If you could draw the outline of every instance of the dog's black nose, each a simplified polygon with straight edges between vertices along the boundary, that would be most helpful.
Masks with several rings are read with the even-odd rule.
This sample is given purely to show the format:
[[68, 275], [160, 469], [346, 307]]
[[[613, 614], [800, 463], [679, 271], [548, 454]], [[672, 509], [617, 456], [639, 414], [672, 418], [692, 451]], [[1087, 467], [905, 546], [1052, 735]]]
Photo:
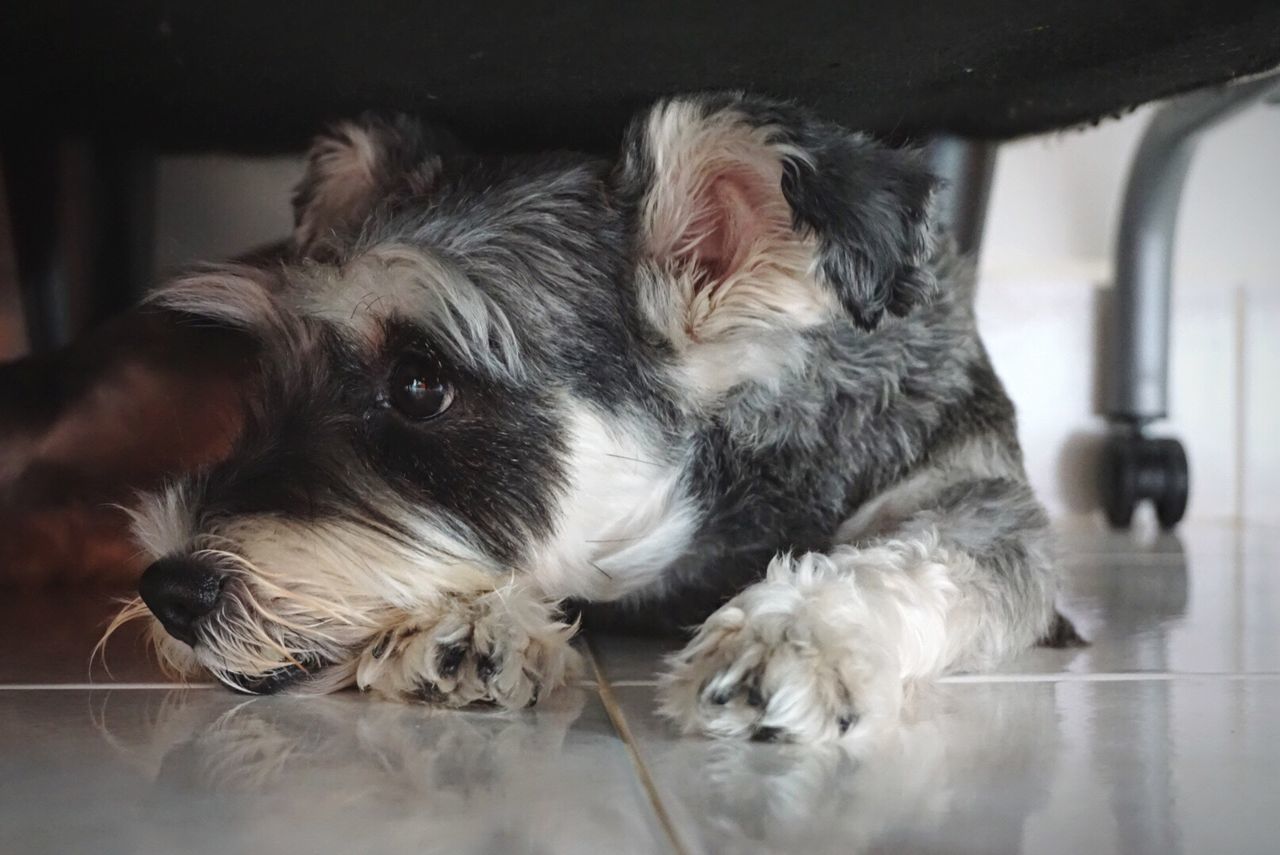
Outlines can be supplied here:
[[139, 585], [139, 595], [171, 636], [193, 646], [196, 640], [195, 629], [197, 621], [214, 609], [220, 590], [220, 578], [214, 569], [194, 559], [186, 557], [167, 557], [155, 562], [143, 573]]

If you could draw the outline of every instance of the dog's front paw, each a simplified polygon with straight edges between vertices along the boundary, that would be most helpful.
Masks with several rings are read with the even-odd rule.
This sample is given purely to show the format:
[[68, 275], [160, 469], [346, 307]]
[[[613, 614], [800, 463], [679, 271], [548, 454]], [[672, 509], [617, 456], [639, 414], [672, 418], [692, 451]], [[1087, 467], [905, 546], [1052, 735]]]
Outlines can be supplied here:
[[559, 687], [579, 669], [580, 655], [568, 644], [577, 627], [560, 621], [555, 606], [520, 588], [508, 588], [481, 594], [451, 596], [436, 610], [414, 615], [379, 635], [363, 653], [357, 666], [356, 685], [391, 698], [425, 701], [434, 705], [458, 708], [475, 703], [489, 703], [513, 710], [535, 704], [541, 695]]
[[809, 742], [839, 738], [856, 729], [868, 730], [874, 722], [896, 717], [901, 705], [902, 683], [895, 657], [864, 628], [850, 622], [838, 609], [847, 594], [825, 584], [801, 585], [793, 579], [771, 574], [771, 580], [753, 585], [713, 614], [684, 649], [669, 659], [670, 672], [661, 679], [661, 712], [687, 733], [700, 732], [715, 736], [771, 741]]

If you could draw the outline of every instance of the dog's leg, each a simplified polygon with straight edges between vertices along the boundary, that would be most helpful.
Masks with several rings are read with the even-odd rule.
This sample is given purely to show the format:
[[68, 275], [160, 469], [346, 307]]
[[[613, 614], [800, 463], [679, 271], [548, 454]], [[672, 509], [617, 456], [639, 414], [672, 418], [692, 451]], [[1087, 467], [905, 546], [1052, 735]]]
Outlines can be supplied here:
[[474, 593], [444, 595], [438, 600], [411, 613], [376, 637], [359, 659], [356, 678], [358, 687], [396, 699], [416, 699], [443, 706], [460, 707], [480, 701], [514, 709], [534, 704], [540, 696], [560, 686], [579, 669], [580, 657], [568, 643], [578, 627], [561, 621], [556, 605], [528, 586], [514, 584], [503, 588]]
[[1044, 517], [1024, 481], [1010, 478], [973, 478], [928, 488], [922, 501], [919, 482], [882, 505], [870, 533], [850, 531], [830, 553], [776, 557], [763, 581], [753, 584], [714, 613], [682, 652], [673, 657], [662, 690], [663, 712], [687, 732], [760, 739], [822, 740], [898, 720], [907, 682], [953, 670], [983, 667], [1042, 638], [1052, 619], [1053, 576], [1047, 552]]

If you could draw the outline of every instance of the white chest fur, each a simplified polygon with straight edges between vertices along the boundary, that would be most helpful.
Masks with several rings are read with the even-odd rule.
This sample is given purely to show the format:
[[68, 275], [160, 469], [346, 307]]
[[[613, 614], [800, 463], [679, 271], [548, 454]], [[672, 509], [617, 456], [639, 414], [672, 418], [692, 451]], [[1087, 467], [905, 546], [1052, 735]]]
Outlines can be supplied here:
[[659, 443], [647, 442], [635, 431], [607, 422], [605, 417], [578, 403], [570, 420], [568, 485], [561, 500], [556, 530], [548, 542], [535, 547], [530, 569], [534, 578], [548, 595], [556, 598], [573, 596], [597, 600], [613, 600], [653, 583], [660, 573], [687, 548], [698, 523], [698, 508], [683, 492], [680, 465], [669, 460], [669, 451], [658, 452]]

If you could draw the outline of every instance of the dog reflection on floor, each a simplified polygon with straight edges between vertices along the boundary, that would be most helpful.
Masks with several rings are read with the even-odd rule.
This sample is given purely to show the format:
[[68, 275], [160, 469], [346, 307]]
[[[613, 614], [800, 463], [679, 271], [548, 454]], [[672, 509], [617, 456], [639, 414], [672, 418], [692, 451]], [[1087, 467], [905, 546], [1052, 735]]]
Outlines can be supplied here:
[[[334, 833], [359, 834], [367, 845], [380, 851], [429, 852], [651, 852], [655, 830], [649, 813], [638, 809], [629, 758], [617, 742], [604, 736], [610, 724], [586, 690], [570, 687], [545, 700], [536, 710], [518, 714], [436, 712], [349, 695], [282, 703], [264, 699], [237, 700], [205, 690], [173, 691], [145, 713], [134, 703], [117, 703], [117, 694], [98, 698], [92, 711], [102, 736], [130, 766], [152, 781], [158, 803], [172, 792], [199, 794], [202, 811], [228, 819], [224, 845], [233, 848], [235, 839], [258, 840], [286, 832], [301, 851], [307, 851], [309, 836], [325, 852], [332, 848]], [[191, 841], [173, 840], [173, 852]]]
[[[441, 713], [341, 696], [297, 702], [251, 699], [237, 704], [204, 692], [172, 692], [146, 717], [133, 704], [114, 711], [110, 696], [94, 710], [102, 733], [135, 768], [154, 780], [157, 790], [216, 795], [213, 804], [235, 804], [237, 821], [251, 829], [273, 828], [286, 819], [321, 828], [340, 812], [377, 818], [375, 843], [408, 847], [404, 851], [632, 851], [646, 851], [655, 829], [650, 813], [638, 805], [630, 761], [593, 697], [580, 688], [552, 695], [536, 712], [501, 715]], [[925, 716], [881, 737], [804, 746], [657, 738], [641, 746], [664, 808], [682, 836], [696, 835], [699, 851], [805, 853], [864, 851], [925, 833], [945, 839], [946, 829], [959, 824], [991, 844], [988, 851], [1013, 851], [1023, 834], [1023, 820], [1045, 802], [1059, 748], [1055, 694], [1039, 686], [969, 685], [920, 700]], [[988, 824], [977, 831], [969, 824], [981, 815]], [[644, 734], [651, 725], [639, 721], [631, 729]], [[1001, 803], [994, 813], [984, 799]]]

